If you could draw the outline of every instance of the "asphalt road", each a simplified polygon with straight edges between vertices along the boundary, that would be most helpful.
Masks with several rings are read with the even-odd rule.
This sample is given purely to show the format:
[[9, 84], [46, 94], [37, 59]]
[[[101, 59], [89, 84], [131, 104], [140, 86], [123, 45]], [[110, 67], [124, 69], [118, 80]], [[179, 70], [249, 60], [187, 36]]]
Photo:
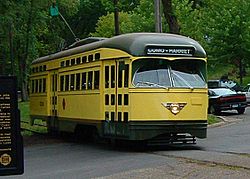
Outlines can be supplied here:
[[25, 173], [20, 176], [9, 176], [0, 178], [29, 178], [40, 179], [85, 178], [214, 178], [250, 178], [250, 107], [248, 107], [245, 114], [241, 115], [231, 112], [222, 114], [223, 118], [226, 122], [215, 127], [208, 128], [208, 138], [204, 140], [198, 140], [197, 145], [189, 147], [184, 146], [178, 147], [173, 147], [149, 148], [142, 150], [137, 150], [128, 147], [124, 148], [113, 148], [107, 144], [79, 143], [71, 142], [66, 140], [56, 139], [51, 142], [29, 146], [25, 147]]

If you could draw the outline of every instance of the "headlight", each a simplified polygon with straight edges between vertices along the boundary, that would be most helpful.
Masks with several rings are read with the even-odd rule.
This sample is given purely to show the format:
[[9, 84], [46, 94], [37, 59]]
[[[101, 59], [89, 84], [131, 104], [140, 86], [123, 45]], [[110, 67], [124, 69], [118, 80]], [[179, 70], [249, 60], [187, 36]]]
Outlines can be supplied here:
[[162, 102], [161, 104], [166, 108], [171, 111], [174, 115], [178, 114], [184, 107], [187, 103], [175, 103], [177, 102], [172, 103], [168, 103]]
[[172, 103], [170, 106], [170, 111], [174, 114], [176, 114], [180, 112], [180, 107], [178, 103]]

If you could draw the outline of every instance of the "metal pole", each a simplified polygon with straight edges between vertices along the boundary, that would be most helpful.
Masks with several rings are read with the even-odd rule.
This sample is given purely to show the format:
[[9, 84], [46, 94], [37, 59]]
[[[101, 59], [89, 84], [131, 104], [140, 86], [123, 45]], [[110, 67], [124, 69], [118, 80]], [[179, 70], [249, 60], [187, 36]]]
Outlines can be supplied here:
[[160, 6], [160, 0], [154, 0], [155, 17], [155, 30], [156, 32], [161, 33], [162, 31], [161, 19]]
[[60, 16], [63, 20], [73, 35], [75, 39], [75, 41], [79, 41], [79, 39], [78, 39], [73, 31], [65, 19], [59, 11], [58, 12]]

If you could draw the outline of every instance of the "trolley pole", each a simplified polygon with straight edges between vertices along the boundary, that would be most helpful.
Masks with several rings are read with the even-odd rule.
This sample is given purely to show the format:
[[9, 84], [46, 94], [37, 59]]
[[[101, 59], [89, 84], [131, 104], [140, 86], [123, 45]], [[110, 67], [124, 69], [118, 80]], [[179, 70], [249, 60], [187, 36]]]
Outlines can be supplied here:
[[163, 32], [162, 31], [162, 24], [161, 20], [160, 7], [160, 0], [154, 0], [155, 17], [155, 31], [159, 33]]
[[67, 22], [66, 20], [60, 12], [59, 12], [57, 4], [58, 4], [57, 1], [54, 1], [51, 7], [50, 8], [50, 14], [53, 18], [53, 16], [57, 16], [59, 15], [62, 19], [70, 31], [74, 37], [75, 41], [79, 41], [79, 39], [78, 39], [68, 23]]
[[115, 31], [115, 35], [119, 35], [120, 34], [119, 21], [119, 13], [118, 4], [118, 0], [114, 0], [114, 17]]
[[73, 31], [65, 19], [62, 14], [58, 11], [58, 12], [60, 16], [63, 20], [64, 22], [67, 26], [70, 31], [74, 37], [75, 41], [79, 41], [79, 39], [78, 39]]

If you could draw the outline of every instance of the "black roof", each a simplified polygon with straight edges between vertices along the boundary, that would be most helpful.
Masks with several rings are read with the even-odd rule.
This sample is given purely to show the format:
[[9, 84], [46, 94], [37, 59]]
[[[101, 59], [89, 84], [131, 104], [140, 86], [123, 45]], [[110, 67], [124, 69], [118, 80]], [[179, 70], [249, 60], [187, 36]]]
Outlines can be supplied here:
[[94, 41], [94, 42], [78, 46], [68, 49], [46, 56], [37, 59], [32, 62], [34, 64], [64, 57], [100, 48], [112, 48], [122, 50], [134, 56], [145, 56], [145, 47], [150, 45], [161, 46], [184, 46], [193, 47], [195, 50], [193, 56], [198, 57], [206, 57], [206, 52], [198, 42], [190, 38], [183, 36], [174, 34], [162, 33], [131, 33], [129, 34], [125, 34], [106, 39], [104, 38], [98, 38], [98, 41]]

